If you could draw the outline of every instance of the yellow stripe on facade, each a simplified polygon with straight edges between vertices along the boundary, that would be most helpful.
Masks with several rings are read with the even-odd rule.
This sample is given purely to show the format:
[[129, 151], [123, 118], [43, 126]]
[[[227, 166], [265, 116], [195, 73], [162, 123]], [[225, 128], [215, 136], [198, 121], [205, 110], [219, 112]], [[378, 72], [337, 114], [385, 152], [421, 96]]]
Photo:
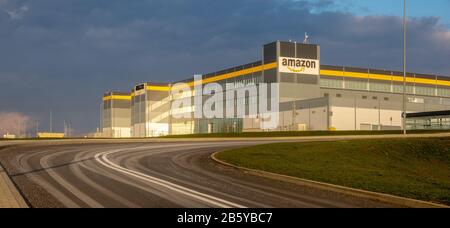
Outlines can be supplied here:
[[329, 76], [335, 76], [344, 77], [344, 72], [342, 71], [325, 70], [320, 70], [320, 75]]
[[[205, 79], [202, 82], [203, 84], [215, 82], [233, 78], [238, 77], [244, 75], [271, 69], [277, 68], [277, 62], [273, 62], [275, 63], [271, 63], [255, 67], [250, 68], [221, 75], [220, 75]], [[194, 81], [187, 83], [190, 86], [194, 86]]]
[[272, 64], [268, 64], [260, 66], [242, 70], [230, 73], [217, 76], [205, 79], [203, 82], [204, 84], [208, 83], [215, 82], [227, 79], [238, 77], [244, 75], [262, 71], [276, 68], [277, 67], [277, 63], [270, 63]]
[[[377, 74], [367, 73], [353, 72], [330, 70], [320, 70], [320, 75], [323, 76], [351, 78], [370, 80], [374, 80], [394, 82], [403, 82], [403, 77], [383, 74]], [[219, 75], [205, 79], [201, 82], [204, 84], [216, 82], [258, 72], [274, 69], [278, 67], [277, 62], [267, 64], [263, 65], [230, 73]], [[450, 86], [450, 81], [430, 79], [407, 77], [406, 82], [409, 83], [413, 83], [437, 86]], [[133, 91], [130, 96], [122, 95], [105, 96], [103, 99], [104, 101], [109, 100], [130, 100], [135, 94]], [[147, 85], [146, 90], [151, 91], [170, 91], [172, 88], [169, 86], [165, 86]], [[194, 81], [183, 84], [190, 87], [194, 87]], [[176, 89], [182, 89], [183, 86], [179, 87], [174, 88]]]
[[[353, 78], [366, 79], [386, 81], [403, 82], [403, 77], [401, 76], [397, 76], [378, 74], [363, 73], [349, 72], [329, 70], [321, 70], [319, 75], [325, 76], [338, 77]], [[406, 80], [407, 83], [415, 83], [422, 84], [431, 85], [450, 86], [450, 81], [439, 80], [419, 78], [407, 77]]]
[[105, 101], [112, 100], [131, 100], [131, 96], [121, 95], [111, 95], [103, 97], [104, 102]]
[[147, 88], [148, 91], [169, 91], [170, 89], [170, 87], [168, 86], [158, 86], [148, 85]]
[[[369, 77], [370, 79], [375, 80], [389, 80], [389, 81], [393, 80], [393, 76], [389, 75], [374, 74], [370, 74]], [[403, 83], [403, 79], [402, 77], [402, 81]]]
[[[277, 62], [272, 62], [274, 63], [271, 63], [259, 66], [246, 69], [234, 72], [216, 76], [202, 80], [202, 84], [205, 84], [219, 81], [233, 78], [248, 74], [277, 68]], [[190, 82], [184, 84], [190, 86], [188, 87], [193, 87], [194, 85], [194, 81]], [[174, 87], [174, 89], [180, 89], [185, 88], [182, 86], [178, 86], [180, 87]]]
[[368, 73], [352, 72], [344, 72], [344, 77], [354, 78], [358, 78], [367, 79], [369, 78], [369, 74]]

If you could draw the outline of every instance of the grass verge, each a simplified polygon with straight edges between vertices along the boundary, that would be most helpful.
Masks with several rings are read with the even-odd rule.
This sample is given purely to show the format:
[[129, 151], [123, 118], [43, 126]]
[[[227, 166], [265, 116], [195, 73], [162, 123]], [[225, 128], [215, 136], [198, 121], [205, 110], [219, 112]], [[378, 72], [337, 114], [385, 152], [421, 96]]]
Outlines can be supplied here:
[[293, 143], [279, 143], [232, 150], [219, 153], [216, 158], [232, 164], [254, 169], [349, 187], [439, 203], [450, 205], [450, 138], [429, 138], [419, 139], [410, 139], [357, 140], [348, 141]]

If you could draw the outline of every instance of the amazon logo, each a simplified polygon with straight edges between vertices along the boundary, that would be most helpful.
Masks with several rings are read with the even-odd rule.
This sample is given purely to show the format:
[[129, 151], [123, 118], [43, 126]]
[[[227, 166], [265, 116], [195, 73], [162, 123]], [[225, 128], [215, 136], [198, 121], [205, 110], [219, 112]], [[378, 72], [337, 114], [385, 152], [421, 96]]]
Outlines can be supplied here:
[[316, 69], [317, 67], [316, 61], [312, 60], [300, 59], [286, 58], [282, 58], [281, 62], [282, 66], [286, 67], [288, 69], [294, 73], [298, 73], [306, 71], [304, 70], [306, 69]]

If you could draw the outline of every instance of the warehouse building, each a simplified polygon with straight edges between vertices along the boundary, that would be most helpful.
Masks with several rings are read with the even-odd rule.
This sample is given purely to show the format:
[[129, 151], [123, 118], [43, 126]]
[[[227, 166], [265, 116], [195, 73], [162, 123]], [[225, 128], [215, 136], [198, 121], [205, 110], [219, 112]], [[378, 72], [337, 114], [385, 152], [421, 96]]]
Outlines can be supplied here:
[[110, 92], [103, 96], [103, 106], [101, 115], [102, 117], [102, 125], [100, 128], [102, 132], [101, 136], [111, 138], [125, 138], [131, 136], [131, 97], [130, 93]]
[[[225, 95], [223, 101], [217, 105], [223, 105], [225, 111], [227, 105], [246, 105], [246, 115], [234, 118], [195, 118], [195, 106], [173, 108], [172, 103], [180, 99], [195, 100], [199, 95], [204, 104], [213, 94], [206, 95], [195, 92], [195, 82], [194, 78], [168, 84], [148, 83], [139, 84], [129, 93], [112, 93], [104, 95], [103, 120], [103, 133], [109, 137], [151, 137], [165, 135], [177, 135], [198, 133], [246, 132], [269, 131], [365, 130], [402, 130], [403, 72], [340, 66], [320, 65], [320, 45], [277, 41], [263, 46], [261, 60], [201, 76], [203, 85], [216, 83], [224, 88], [231, 84], [233, 89], [242, 88], [249, 89], [263, 83], [278, 83], [278, 100], [279, 117], [277, 127], [269, 129], [262, 128], [260, 113], [251, 116], [248, 111], [253, 106], [259, 106], [262, 99], [259, 93], [247, 93], [242, 97], [233, 97], [230, 103]], [[406, 91], [407, 113], [432, 112], [450, 110], [450, 77], [408, 73]], [[174, 94], [170, 91], [179, 83], [184, 83], [192, 89], [186, 92]], [[178, 113], [190, 113], [187, 118], [173, 118]]]
[[131, 93], [131, 135], [134, 137], [152, 137], [164, 135], [168, 135], [169, 131], [170, 90], [170, 84], [152, 83], [144, 83], [136, 86]]

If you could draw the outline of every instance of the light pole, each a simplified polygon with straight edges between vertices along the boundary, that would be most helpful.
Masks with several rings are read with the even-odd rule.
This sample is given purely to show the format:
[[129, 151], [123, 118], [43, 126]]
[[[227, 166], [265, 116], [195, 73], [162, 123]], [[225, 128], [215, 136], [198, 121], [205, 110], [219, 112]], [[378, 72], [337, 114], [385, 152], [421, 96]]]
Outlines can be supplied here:
[[50, 133], [53, 133], [53, 113], [52, 109], [50, 109], [49, 116], [50, 116], [49, 119], [50, 123], [49, 124], [50, 126], [49, 127]]
[[103, 138], [103, 121], [104, 115], [103, 117], [104, 113], [103, 114], [104, 110], [104, 101], [102, 100], [100, 104], [100, 117], [99, 122], [100, 120], [99, 125], [99, 134], [100, 132]]
[[39, 123], [36, 119], [35, 123], [36, 133], [36, 138], [38, 138], [39, 134]]
[[406, 69], [406, 63], [407, 65], [406, 58], [406, 49], [407, 45], [406, 44], [407, 32], [407, 28], [406, 5], [406, 0], [404, 0], [403, 25], [403, 36], [404, 40], [403, 55], [403, 71], [404, 75], [403, 80], [403, 112], [402, 116], [403, 120], [403, 134], [405, 135], [407, 134], [406, 123], [406, 74], [407, 76]]

